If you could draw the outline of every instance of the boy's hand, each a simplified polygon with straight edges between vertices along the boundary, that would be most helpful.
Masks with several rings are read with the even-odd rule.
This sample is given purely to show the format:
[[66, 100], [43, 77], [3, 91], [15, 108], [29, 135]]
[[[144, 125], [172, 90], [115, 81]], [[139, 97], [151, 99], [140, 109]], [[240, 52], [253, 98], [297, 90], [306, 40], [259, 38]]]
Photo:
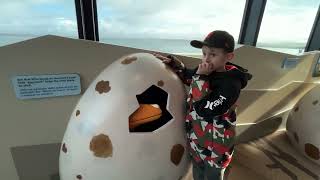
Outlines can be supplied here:
[[213, 64], [209, 63], [201, 63], [201, 65], [200, 63], [197, 71], [196, 74], [209, 75], [214, 69], [212, 68], [214, 68]]
[[160, 54], [155, 53], [151, 53], [157, 58], [160, 59], [163, 63], [168, 64], [172, 61], [171, 59]]

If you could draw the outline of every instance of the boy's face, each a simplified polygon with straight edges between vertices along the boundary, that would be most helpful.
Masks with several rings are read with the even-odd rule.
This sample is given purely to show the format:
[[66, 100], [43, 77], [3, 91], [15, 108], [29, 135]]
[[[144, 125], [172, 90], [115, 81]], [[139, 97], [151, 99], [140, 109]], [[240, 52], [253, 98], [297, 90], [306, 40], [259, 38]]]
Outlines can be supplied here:
[[202, 48], [203, 55], [202, 58], [202, 63], [206, 63], [214, 65], [213, 66], [213, 71], [222, 72], [220, 71], [225, 71], [225, 64], [233, 58], [234, 54], [233, 52], [229, 53], [224, 51], [224, 49], [220, 48], [215, 48], [204, 46]]

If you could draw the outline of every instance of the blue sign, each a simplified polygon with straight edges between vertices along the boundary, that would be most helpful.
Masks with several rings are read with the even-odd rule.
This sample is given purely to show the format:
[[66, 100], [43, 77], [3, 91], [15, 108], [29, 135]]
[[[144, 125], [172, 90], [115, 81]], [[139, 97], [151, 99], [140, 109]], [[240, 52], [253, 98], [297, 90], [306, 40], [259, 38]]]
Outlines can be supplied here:
[[80, 75], [76, 74], [54, 74], [52, 75], [28, 75], [16, 76], [11, 79], [16, 95], [17, 99], [27, 99], [40, 98], [60, 96], [77, 95], [81, 93]]

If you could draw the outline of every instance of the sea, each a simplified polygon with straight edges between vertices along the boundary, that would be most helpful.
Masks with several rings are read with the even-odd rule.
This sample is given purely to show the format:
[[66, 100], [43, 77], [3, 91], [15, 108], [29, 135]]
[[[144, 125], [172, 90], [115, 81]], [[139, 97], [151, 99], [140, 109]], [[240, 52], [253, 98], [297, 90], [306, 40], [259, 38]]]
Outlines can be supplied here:
[[[169, 53], [188, 56], [197, 57], [201, 56], [202, 53], [200, 49], [194, 48], [190, 46], [190, 40], [180, 39], [144, 39], [140, 38], [140, 39], [106, 38], [100, 38], [100, 43], [112, 44], [115, 45], [143, 49], [159, 52]], [[36, 37], [26, 35], [12, 36], [0, 35], [0, 47], [3, 46], [31, 39]], [[294, 55], [298, 55], [304, 52], [302, 48], [275, 47], [258, 47], [274, 51], [281, 52]], [[235, 48], [241, 47], [241, 45], [237, 44]], [[77, 37], [70, 37], [73, 38]]]

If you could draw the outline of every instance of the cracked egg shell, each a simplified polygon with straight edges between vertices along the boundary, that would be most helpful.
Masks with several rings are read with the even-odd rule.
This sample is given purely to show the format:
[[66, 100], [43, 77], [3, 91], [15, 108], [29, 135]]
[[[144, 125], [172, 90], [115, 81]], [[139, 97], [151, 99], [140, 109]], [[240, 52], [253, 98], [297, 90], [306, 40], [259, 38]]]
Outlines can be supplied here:
[[317, 86], [312, 89], [306, 94], [302, 97], [289, 114], [286, 126], [288, 136], [291, 142], [297, 150], [310, 160], [320, 165], [320, 135], [319, 130], [320, 124], [319, 117], [320, 113], [319, 96], [320, 90], [320, 86]]
[[[61, 180], [79, 179], [86, 180], [106, 179], [119, 180], [127, 179], [138, 180], [150, 180], [155, 179], [175, 180], [185, 174], [189, 165], [186, 150], [186, 140], [184, 134], [185, 99], [186, 95], [183, 84], [175, 73], [166, 65], [149, 53], [137, 53], [126, 56], [115, 61], [99, 74], [96, 79], [92, 82], [77, 104], [70, 118], [63, 140], [60, 153], [59, 168]], [[152, 124], [141, 129], [137, 132], [129, 130], [129, 116], [139, 109], [140, 104], [158, 104], [162, 111], [162, 116]]]

